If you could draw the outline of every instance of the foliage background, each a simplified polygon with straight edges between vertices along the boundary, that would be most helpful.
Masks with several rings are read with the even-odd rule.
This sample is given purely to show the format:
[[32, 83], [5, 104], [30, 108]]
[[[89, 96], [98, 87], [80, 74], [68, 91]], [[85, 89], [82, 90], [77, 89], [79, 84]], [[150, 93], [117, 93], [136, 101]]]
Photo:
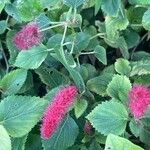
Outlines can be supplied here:
[[[150, 144], [149, 140], [150, 134], [150, 125], [149, 120], [150, 114], [150, 110], [147, 111], [144, 118], [138, 124], [130, 113], [127, 106], [127, 95], [133, 84], [139, 84], [150, 85], [150, 47], [149, 42], [150, 32], [150, 1], [148, 0], [53, 0], [1, 0], [0, 3], [0, 87], [1, 94], [0, 111], [0, 140], [2, 150], [40, 150], [44, 149], [59, 150], [75, 150], [79, 149], [84, 150], [97, 150], [104, 149], [120, 150], [123, 146], [128, 150], [150, 149]], [[61, 85], [74, 84], [79, 88], [79, 93], [76, 101], [73, 107], [64, 119], [52, 137], [48, 140], [41, 140], [39, 128], [41, 117], [48, 103], [53, 97], [60, 87]], [[26, 24], [35, 21], [42, 31], [49, 26], [55, 26], [55, 22], [67, 22], [67, 27], [62, 26], [50, 29], [42, 33], [43, 38], [40, 44], [26, 51], [21, 51], [16, 48], [12, 40], [13, 36]], [[84, 133], [84, 125], [87, 120], [92, 124], [91, 134]]]

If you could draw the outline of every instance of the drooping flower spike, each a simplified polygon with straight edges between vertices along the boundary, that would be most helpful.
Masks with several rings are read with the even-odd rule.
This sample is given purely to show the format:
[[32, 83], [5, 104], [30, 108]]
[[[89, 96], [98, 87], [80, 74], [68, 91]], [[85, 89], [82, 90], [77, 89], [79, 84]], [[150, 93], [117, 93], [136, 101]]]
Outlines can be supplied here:
[[20, 50], [26, 50], [30, 48], [35, 45], [38, 45], [40, 43], [41, 39], [41, 35], [39, 31], [39, 29], [36, 23], [35, 22], [31, 22], [33, 23], [30, 23], [25, 26], [18, 32], [17, 32], [13, 38], [13, 42], [16, 47]]
[[77, 95], [77, 88], [74, 86], [68, 86], [59, 90], [54, 97], [52, 101], [48, 106], [45, 112], [44, 113], [42, 121], [41, 130], [41, 136], [43, 139], [47, 139], [50, 138], [57, 128], [61, 122], [63, 118], [67, 112], [69, 108], [73, 103], [76, 95]]
[[147, 87], [143, 85], [134, 85], [130, 91], [129, 90], [128, 97], [129, 101], [128, 104], [131, 114], [133, 115], [136, 120], [137, 120], [144, 116], [145, 113], [148, 108], [148, 107], [150, 104], [150, 89]]
[[84, 132], [88, 135], [90, 135], [92, 131], [92, 127], [90, 123], [91, 122], [86, 121], [84, 127]]

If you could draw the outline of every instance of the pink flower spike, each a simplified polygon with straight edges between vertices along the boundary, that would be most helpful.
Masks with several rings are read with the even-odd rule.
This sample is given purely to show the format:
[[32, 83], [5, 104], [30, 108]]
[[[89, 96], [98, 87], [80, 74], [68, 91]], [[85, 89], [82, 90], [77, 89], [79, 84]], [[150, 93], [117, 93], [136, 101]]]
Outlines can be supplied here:
[[128, 105], [132, 115], [134, 116], [134, 118], [138, 120], [139, 119], [144, 116], [145, 113], [147, 109], [150, 104], [150, 89], [145, 86], [141, 85], [134, 85], [130, 91], [129, 91], [128, 95], [129, 101]]
[[41, 130], [41, 137], [44, 139], [49, 139], [55, 131], [61, 122], [63, 118], [67, 112], [70, 106], [73, 104], [75, 96], [77, 95], [77, 88], [74, 86], [68, 86], [59, 90], [54, 97], [52, 101], [48, 106], [45, 112], [44, 113], [42, 121]]
[[35, 45], [38, 45], [40, 43], [41, 39], [41, 33], [40, 35], [38, 27], [36, 23], [31, 23], [27, 24], [27, 25], [23, 27], [21, 31], [17, 32], [13, 38], [13, 42], [18, 49], [22, 50], [26, 50], [30, 48]]

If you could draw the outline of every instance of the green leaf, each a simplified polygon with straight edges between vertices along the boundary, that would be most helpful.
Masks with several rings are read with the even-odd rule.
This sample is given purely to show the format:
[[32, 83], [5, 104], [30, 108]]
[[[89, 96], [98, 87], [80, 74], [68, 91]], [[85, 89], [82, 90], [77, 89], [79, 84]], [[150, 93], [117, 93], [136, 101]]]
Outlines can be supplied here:
[[83, 4], [85, 0], [63, 0], [64, 4], [70, 7], [76, 8]]
[[117, 42], [117, 45], [120, 50], [120, 51], [122, 55], [125, 59], [129, 59], [129, 55], [128, 46], [123, 36], [122, 36], [118, 38], [116, 42]]
[[5, 10], [9, 16], [11, 16], [19, 22], [21, 22], [21, 18], [19, 13], [17, 9], [14, 4], [7, 4], [5, 8]]
[[0, 87], [3, 91], [5, 95], [8, 95], [15, 94], [20, 90], [24, 83], [26, 79], [27, 75], [27, 71], [22, 69], [19, 69], [15, 70], [5, 75], [1, 81], [0, 82]]
[[126, 126], [128, 119], [128, 113], [124, 105], [118, 102], [111, 100], [112, 101], [107, 101], [103, 102], [94, 108], [91, 113], [87, 116], [87, 118], [91, 123], [94, 128], [99, 132], [105, 135], [108, 135], [110, 133], [117, 134], [115, 135], [120, 135], [124, 133], [125, 131]]
[[143, 85], [141, 84], [148, 86], [150, 86], [150, 74], [145, 74], [147, 75], [136, 76], [132, 79], [134, 79], [134, 84], [140, 84]]
[[0, 34], [4, 33], [7, 27], [7, 22], [5, 20], [1, 20], [3, 21], [0, 21]]
[[15, 36], [15, 31], [11, 30], [12, 31], [8, 31], [6, 37], [6, 44], [9, 51], [9, 57], [10, 55], [9, 60], [9, 62], [11, 65], [15, 63], [16, 58], [19, 52], [19, 51], [15, 46], [12, 39], [13, 39], [14, 34]]
[[107, 65], [107, 60], [106, 53], [106, 49], [104, 47], [98, 45], [98, 47], [97, 45], [95, 49], [94, 50], [94, 54], [97, 59], [105, 65]]
[[106, 94], [106, 92], [107, 86], [112, 79], [113, 74], [109, 73], [104, 73], [104, 74], [97, 77], [91, 78], [93, 79], [88, 80], [87, 85], [87, 86], [89, 90], [102, 96], [105, 96]]
[[0, 3], [0, 14], [2, 12], [3, 8], [4, 8], [6, 3], [10, 1], [8, 0], [1, 0]]
[[143, 26], [146, 30], [150, 30], [150, 9], [148, 9], [144, 14], [142, 21]]
[[44, 149], [47, 150], [64, 150], [73, 145], [76, 139], [79, 132], [79, 130], [77, 125], [73, 119], [69, 116], [67, 116], [60, 125], [50, 139], [46, 140], [44, 140], [42, 141]]
[[141, 75], [150, 74], [150, 66], [149, 68], [150, 64], [150, 60], [142, 60], [140, 61], [132, 62], [131, 65], [132, 69], [130, 75], [131, 76], [137, 75]]
[[68, 20], [69, 24], [68, 22], [68, 27], [72, 27], [70, 28], [74, 27], [73, 28], [81, 27], [82, 23], [82, 16], [79, 14], [70, 13], [68, 16], [68, 12], [66, 12], [62, 14], [60, 18], [60, 21], [64, 22], [64, 21]]
[[16, 10], [17, 9], [22, 21], [28, 22], [26, 21], [31, 21], [38, 15], [42, 12], [42, 7], [40, 1], [41, 0], [22, 0], [18, 1], [15, 1], [14, 4], [16, 6]]
[[31, 89], [31, 87], [32, 89], [34, 85], [33, 84], [33, 77], [31, 72], [29, 71], [28, 71], [26, 80], [21, 88], [18, 93], [21, 94], [19, 93], [23, 93]]
[[[77, 36], [72, 35], [68, 36], [66, 42], [74, 42], [74, 46], [73, 53], [76, 53], [74, 54], [81, 52], [81, 51], [86, 49], [90, 41], [90, 36], [87, 34], [83, 32], [80, 32], [75, 35]], [[72, 49], [72, 45], [67, 45], [67, 47], [70, 51]]]
[[97, 141], [93, 140], [91, 144], [90, 145], [89, 150], [103, 150], [100, 145]]
[[131, 84], [129, 78], [125, 77], [127, 76], [119, 75], [114, 75], [113, 79], [112, 80], [108, 85], [107, 90], [108, 95], [112, 97], [113, 98], [120, 100], [125, 103], [126, 103], [128, 99], [127, 96], [128, 98], [128, 93], [131, 88]]
[[35, 21], [36, 19], [36, 23], [38, 26], [38, 28], [42, 29], [48, 26], [49, 24], [50, 26], [50, 19], [43, 13], [42, 13], [37, 17], [36, 17]]
[[129, 75], [129, 74], [131, 70], [130, 62], [129, 61], [122, 58], [121, 58], [117, 59], [117, 61], [115, 63], [115, 69], [119, 74], [124, 75]]
[[102, 10], [109, 16], [111, 16], [116, 17], [118, 14], [121, 3], [121, 1], [119, 0], [102, 0]]
[[73, 80], [81, 93], [85, 91], [85, 85], [82, 77], [79, 72], [78, 72], [76, 68], [72, 68], [68, 63], [63, 53], [62, 52], [63, 49], [54, 49], [56, 50], [56, 54], [51, 54], [52, 56], [63, 64], [70, 74]]
[[53, 101], [52, 100], [55, 95], [60, 89], [60, 87], [55, 87], [57, 88], [54, 88], [47, 93], [43, 98], [49, 101]]
[[74, 105], [74, 109], [76, 118], [82, 117], [81, 116], [85, 111], [87, 109], [88, 103], [86, 100], [82, 99], [77, 99]]
[[12, 137], [21, 137], [28, 133], [37, 123], [40, 119], [45, 108], [48, 102], [43, 99], [38, 97], [24, 96], [9, 96], [7, 97], [1, 101], [0, 106], [0, 124], [4, 126], [8, 132]]
[[148, 0], [130, 0], [128, 1], [132, 4], [141, 5], [150, 5], [150, 1]]
[[129, 49], [132, 48], [138, 44], [140, 40], [140, 38], [139, 34], [138, 34], [132, 30], [125, 30], [123, 35]]
[[11, 150], [11, 141], [9, 136], [6, 130], [5, 129], [1, 124], [0, 127], [0, 146], [1, 150]]
[[134, 135], [136, 137], [138, 137], [140, 133], [140, 129], [141, 131], [140, 127], [141, 129], [139, 122], [138, 124], [135, 120], [131, 120], [129, 124], [130, 130]]
[[124, 150], [122, 149], [129, 150], [144, 150], [144, 149], [134, 144], [128, 140], [124, 138], [111, 134], [109, 134], [107, 138], [106, 143], [105, 149], [118, 150], [122, 150], [120, 149]]
[[52, 49], [50, 48], [55, 48], [59, 46], [60, 46], [62, 39], [62, 35], [60, 34], [55, 34], [55, 35], [49, 38], [47, 44], [47, 48]]
[[[142, 30], [142, 25], [141, 27], [142, 23], [142, 19], [144, 14], [147, 9], [143, 7], [139, 7], [141, 6], [137, 7], [131, 6], [130, 8], [129, 6], [129, 10], [128, 8], [126, 12], [127, 16], [127, 17], [131, 25], [132, 29], [133, 29], [139, 32], [140, 31]], [[135, 25], [140, 25], [138, 26]]]
[[42, 63], [46, 58], [48, 54], [47, 48], [44, 45], [40, 44], [42, 45], [32, 47], [32, 48], [26, 51], [21, 51], [18, 55], [16, 61], [14, 65], [21, 68], [28, 69], [37, 69]]
[[117, 31], [121, 31], [126, 29], [129, 23], [129, 22], [125, 14], [122, 14], [120, 11], [117, 17], [113, 17], [107, 16], [105, 22], [106, 28], [107, 38], [112, 41], [112, 42], [117, 40], [119, 37], [119, 32]]
[[29, 134], [27, 140], [25, 148], [25, 150], [43, 150], [42, 145], [41, 139], [40, 135], [34, 134]]
[[102, 1], [104, 0], [95, 0], [95, 16], [97, 14], [102, 4]]
[[56, 6], [62, 1], [60, 0], [40, 0], [41, 3], [44, 8], [48, 8], [50, 7], [52, 8], [50, 9], [55, 8], [55, 6]]
[[12, 150], [25, 150], [25, 144], [27, 139], [27, 135], [24, 136], [19, 138], [13, 138], [11, 139], [12, 143]]
[[60, 85], [64, 85], [69, 83], [69, 78], [64, 75], [60, 72], [53, 68], [49, 68], [43, 67], [42, 66], [40, 67], [36, 70], [35, 71], [39, 76], [42, 82], [49, 86], [50, 88], [54, 88], [60, 86]]

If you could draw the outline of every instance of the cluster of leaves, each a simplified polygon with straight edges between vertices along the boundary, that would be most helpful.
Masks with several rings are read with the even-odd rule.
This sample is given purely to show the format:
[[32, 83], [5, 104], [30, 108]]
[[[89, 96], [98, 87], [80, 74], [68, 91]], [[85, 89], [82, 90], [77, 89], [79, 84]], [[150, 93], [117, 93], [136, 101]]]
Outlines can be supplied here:
[[[3, 150], [43, 150], [95, 150], [106, 149], [118, 150], [122, 149], [131, 150], [137, 150], [150, 149], [149, 136], [150, 138], [150, 109], [148, 109], [143, 118], [137, 123], [135, 119], [131, 116], [128, 107], [128, 93], [134, 83], [150, 86], [150, 53], [148, 53], [149, 46], [148, 43], [150, 35], [150, 0], [49, 0], [1, 0], [0, 3], [0, 90], [1, 94], [0, 109], [0, 148]], [[62, 85], [75, 84], [79, 90], [77, 99], [69, 113], [61, 123], [51, 138], [47, 140], [43, 140], [40, 136], [39, 128], [42, 115], [49, 102]], [[21, 51], [16, 48], [12, 40], [15, 34], [23, 26], [30, 22], [36, 22], [42, 33], [42, 40], [40, 44], [32, 47], [30, 49]], [[84, 125], [87, 120], [91, 123], [92, 127], [90, 135], [84, 132]]]

